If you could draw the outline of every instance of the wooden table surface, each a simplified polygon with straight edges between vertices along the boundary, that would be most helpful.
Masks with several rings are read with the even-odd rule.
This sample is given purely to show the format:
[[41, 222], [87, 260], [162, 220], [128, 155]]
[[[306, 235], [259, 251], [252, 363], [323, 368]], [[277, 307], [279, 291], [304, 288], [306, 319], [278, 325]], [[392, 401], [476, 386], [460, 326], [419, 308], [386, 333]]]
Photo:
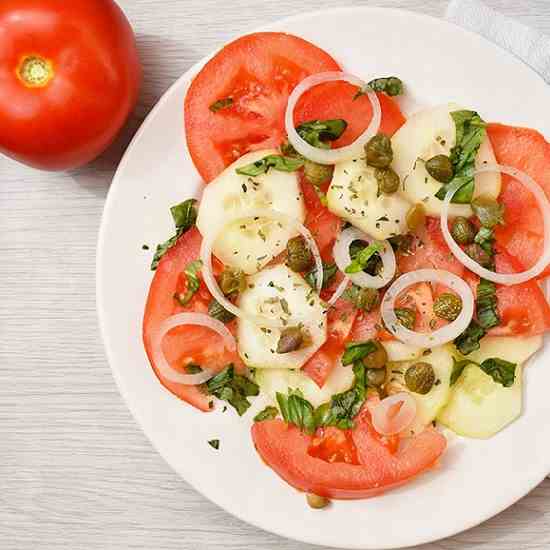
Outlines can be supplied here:
[[[244, 524], [213, 505], [176, 476], [154, 451], [133, 420], [116, 389], [99, 336], [95, 307], [95, 257], [96, 239], [105, 197], [120, 156], [133, 132], [169, 85], [195, 62], [231, 37], [283, 16], [331, 6], [372, 4], [366, 1], [307, 0], [119, 0], [136, 31], [146, 78], [137, 111], [118, 143], [92, 165], [72, 173], [50, 174], [35, 171], [0, 157], [0, 249], [2, 254], [0, 288], [0, 549], [183, 549], [303, 550], [314, 548], [282, 539]], [[448, 549], [521, 550], [550, 548], [550, 480], [546, 480], [527, 497], [485, 524], [448, 540], [421, 547], [425, 550]], [[487, 0], [492, 7], [550, 34], [550, 2], [546, 0]], [[408, 8], [440, 17], [445, 10], [446, 0], [376, 0], [373, 5]]]

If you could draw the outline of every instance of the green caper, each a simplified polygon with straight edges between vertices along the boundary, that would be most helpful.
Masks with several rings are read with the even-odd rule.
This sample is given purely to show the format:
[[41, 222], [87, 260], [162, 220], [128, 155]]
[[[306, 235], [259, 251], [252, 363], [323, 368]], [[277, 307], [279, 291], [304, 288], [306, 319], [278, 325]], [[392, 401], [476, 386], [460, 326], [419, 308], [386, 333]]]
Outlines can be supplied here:
[[493, 260], [490, 254], [486, 251], [478, 244], [469, 244], [464, 250], [467, 255], [475, 261], [482, 266], [487, 268], [492, 266]]
[[220, 288], [225, 295], [242, 292], [247, 288], [245, 275], [243, 271], [238, 269], [225, 268], [223, 272], [221, 273], [219, 281]]
[[483, 196], [476, 197], [471, 203], [471, 206], [475, 214], [483, 226], [488, 228], [492, 228], [499, 224], [504, 223], [503, 214], [504, 216], [504, 206], [500, 204], [493, 198], [481, 195]]
[[453, 238], [458, 244], [465, 245], [473, 243], [476, 233], [475, 229], [473, 225], [467, 218], [463, 217], [456, 217], [451, 227], [451, 234]]
[[366, 159], [367, 165], [377, 168], [388, 168], [393, 160], [393, 153], [390, 138], [384, 134], [377, 134], [371, 138], [365, 146]]
[[312, 493], [308, 493], [306, 497], [309, 507], [313, 509], [320, 509], [324, 508], [329, 505], [330, 501], [325, 497], [317, 495]]
[[300, 272], [307, 271], [312, 266], [313, 260], [313, 256], [305, 240], [302, 236], [298, 236], [289, 240], [287, 244], [287, 264], [289, 268], [296, 272]]
[[431, 364], [424, 362], [418, 362], [407, 369], [404, 377], [406, 386], [410, 391], [424, 395], [428, 393], [432, 388], [435, 382], [435, 373]]
[[333, 171], [333, 167], [328, 165], [319, 164], [308, 160], [306, 160], [304, 164], [304, 176], [307, 181], [316, 187], [320, 186], [331, 178]]
[[387, 194], [393, 194], [399, 189], [400, 181], [398, 174], [391, 168], [382, 169], [378, 167], [375, 171], [375, 176], [378, 183], [378, 188], [380, 192]]
[[448, 156], [441, 154], [433, 157], [426, 161], [425, 166], [428, 173], [436, 180], [441, 183], [448, 183], [454, 178], [454, 170], [452, 162]]
[[370, 368], [366, 370], [366, 379], [367, 385], [377, 387], [383, 385], [386, 379], [387, 374], [386, 369], [382, 368]]
[[418, 203], [411, 207], [408, 212], [406, 217], [406, 221], [408, 229], [413, 232], [425, 225], [426, 219], [426, 213], [425, 209], [423, 205]]
[[395, 308], [394, 311], [397, 318], [400, 324], [409, 330], [413, 330], [416, 322], [416, 311], [412, 309], [408, 308]]
[[278, 354], [283, 354], [295, 351], [299, 349], [303, 345], [304, 341], [304, 335], [303, 330], [299, 327], [286, 327], [281, 333], [277, 346], [276, 350]]
[[380, 369], [384, 368], [388, 360], [388, 356], [386, 351], [383, 345], [379, 342], [375, 340], [372, 340], [376, 347], [376, 350], [370, 353], [363, 358], [363, 364], [369, 369]]
[[208, 309], [208, 314], [213, 318], [224, 323], [226, 323], [234, 319], [235, 315], [228, 311], [216, 300], [212, 299], [209, 304]]
[[363, 311], [368, 312], [372, 311], [379, 303], [379, 293], [377, 289], [371, 288], [360, 288], [357, 292], [354, 297], [353, 302], [356, 308]]
[[454, 321], [459, 315], [462, 310], [462, 300], [457, 295], [450, 293], [443, 293], [437, 297], [433, 304], [433, 310], [436, 316], [447, 321]]

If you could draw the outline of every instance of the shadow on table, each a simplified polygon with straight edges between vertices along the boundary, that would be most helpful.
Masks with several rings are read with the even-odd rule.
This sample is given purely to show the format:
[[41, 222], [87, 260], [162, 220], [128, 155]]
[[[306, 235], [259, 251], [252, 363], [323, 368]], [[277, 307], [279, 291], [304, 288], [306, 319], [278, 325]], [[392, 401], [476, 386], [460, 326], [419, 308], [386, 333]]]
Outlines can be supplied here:
[[137, 37], [138, 49], [143, 69], [143, 78], [139, 99], [136, 107], [126, 124], [110, 147], [95, 160], [83, 167], [69, 172], [70, 177], [79, 185], [95, 195], [104, 196], [120, 161], [133, 137], [152, 108], [172, 83], [176, 81], [197, 59], [198, 55], [183, 43], [178, 41], [157, 36], [144, 34]]

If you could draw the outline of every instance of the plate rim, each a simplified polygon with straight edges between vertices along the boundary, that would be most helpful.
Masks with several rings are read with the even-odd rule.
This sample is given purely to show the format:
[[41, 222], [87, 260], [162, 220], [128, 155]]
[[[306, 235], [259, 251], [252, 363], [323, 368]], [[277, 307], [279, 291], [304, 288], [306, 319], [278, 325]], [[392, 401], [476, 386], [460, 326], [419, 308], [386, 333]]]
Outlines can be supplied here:
[[[273, 20], [268, 23], [244, 33], [234, 33], [220, 45], [192, 65], [170, 85], [151, 109], [130, 141], [118, 165], [108, 190], [101, 217], [96, 246], [95, 277], [96, 281], [95, 290], [96, 307], [100, 336], [108, 363], [119, 393], [139, 428], [151, 445], [178, 477], [214, 504], [245, 523], [288, 540], [292, 540], [318, 546], [326, 546], [327, 542], [321, 538], [309, 538], [289, 535], [279, 529], [259, 520], [247, 518], [243, 514], [230, 509], [202, 490], [199, 483], [185, 478], [161, 451], [141, 422], [137, 408], [130, 404], [129, 393], [123, 382], [120, 372], [114, 365], [113, 353], [109, 345], [109, 337], [106, 330], [102, 280], [100, 275], [103, 270], [103, 250], [106, 239], [107, 220], [114, 201], [114, 191], [129, 160], [135, 144], [148, 129], [149, 125], [183, 81], [193, 77], [215, 54], [227, 44], [239, 37], [247, 34], [269, 30], [273, 27], [295, 22], [315, 16], [324, 16], [336, 13], [346, 12], [393, 13], [399, 16], [426, 20], [432, 23], [447, 24], [468, 36], [474, 37], [506, 57], [510, 57], [519, 62], [541, 81], [546, 84], [542, 76], [520, 58], [479, 34], [445, 19], [416, 11], [400, 8], [373, 6], [341, 6], [316, 10], [312, 10]], [[425, 544], [451, 537], [475, 527], [494, 517], [514, 504], [533, 490], [550, 474], [550, 454], [544, 474], [532, 474], [521, 489], [511, 492], [503, 504], [492, 507], [490, 511], [478, 518], [452, 529], [430, 530], [430, 535], [418, 536], [406, 544], [388, 545], [377, 543], [376, 548], [380, 550], [389, 550]], [[331, 544], [334, 548], [351, 549], [375, 549], [360, 543], [356, 544]]]

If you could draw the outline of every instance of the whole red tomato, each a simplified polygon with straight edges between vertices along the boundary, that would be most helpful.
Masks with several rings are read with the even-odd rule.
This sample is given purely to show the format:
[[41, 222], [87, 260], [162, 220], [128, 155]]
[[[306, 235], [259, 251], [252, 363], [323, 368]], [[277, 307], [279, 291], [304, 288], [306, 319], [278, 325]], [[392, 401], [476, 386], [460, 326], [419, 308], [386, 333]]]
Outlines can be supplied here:
[[111, 0], [0, 0], [0, 151], [22, 162], [41, 169], [52, 170], [68, 169], [83, 165], [98, 156], [112, 142], [136, 103], [141, 77], [141, 69], [132, 28], [120, 8]]

